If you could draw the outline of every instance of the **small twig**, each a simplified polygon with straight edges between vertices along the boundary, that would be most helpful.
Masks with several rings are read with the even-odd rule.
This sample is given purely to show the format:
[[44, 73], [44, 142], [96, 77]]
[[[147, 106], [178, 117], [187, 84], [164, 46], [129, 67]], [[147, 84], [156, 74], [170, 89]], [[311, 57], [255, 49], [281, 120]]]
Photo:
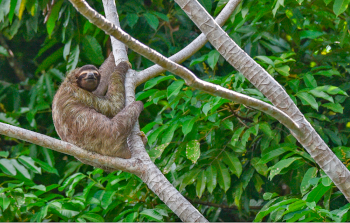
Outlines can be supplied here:
[[9, 64], [13, 70], [14, 70], [15, 74], [20, 81], [25, 81], [26, 79], [26, 77], [24, 71], [19, 67], [21, 67], [19, 62], [18, 62], [14, 56], [14, 55], [12, 51], [7, 44], [5, 39], [1, 34], [0, 37], [0, 42], [2, 46], [6, 49], [8, 54], [7, 59]]

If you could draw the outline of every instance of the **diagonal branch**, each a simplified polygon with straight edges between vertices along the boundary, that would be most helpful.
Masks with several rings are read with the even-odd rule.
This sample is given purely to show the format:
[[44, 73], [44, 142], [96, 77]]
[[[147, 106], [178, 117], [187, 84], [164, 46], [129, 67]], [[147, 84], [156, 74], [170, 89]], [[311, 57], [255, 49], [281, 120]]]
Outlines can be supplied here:
[[[180, 51], [168, 58], [177, 63], [181, 63], [193, 55], [205, 45], [209, 41], [203, 33], [194, 40], [188, 45]], [[142, 71], [138, 72], [136, 82], [136, 86], [141, 84], [152, 78], [153, 78], [166, 71], [166, 69], [156, 64]], [[230, 0], [223, 9], [215, 20], [221, 27], [230, 16], [235, 9], [242, 0]]]
[[111, 23], [93, 9], [83, 0], [70, 0], [74, 7], [94, 24], [101, 29], [123, 42], [133, 50], [165, 68], [175, 74], [183, 78], [186, 82], [186, 84], [193, 87], [204, 91], [213, 95], [219, 96], [251, 107], [262, 111], [275, 118], [298, 136], [300, 132], [299, 127], [289, 116], [280, 110], [266, 103], [248, 96], [244, 95], [214, 84], [203, 81], [198, 78], [190, 71], [184, 67], [177, 64], [145, 45], [133, 38], [125, 32]]
[[15, 74], [20, 81], [25, 81], [26, 79], [26, 77], [23, 70], [22, 70], [20, 65], [19, 63], [14, 56], [13, 52], [12, 51], [6, 42], [5, 38], [0, 34], [0, 44], [7, 50], [8, 56], [7, 54], [7, 59], [9, 63], [9, 64], [12, 68], [14, 70]]
[[341, 191], [344, 195], [346, 199], [350, 202], [350, 172], [335, 155], [303, 115], [280, 84], [247, 54], [236, 44], [214, 20], [198, 1], [194, 0], [175, 0], [191, 19], [206, 36], [210, 42], [228, 62], [240, 72], [266, 96], [276, 107], [284, 112], [296, 122], [300, 127], [301, 135], [294, 135], [297, 139]]

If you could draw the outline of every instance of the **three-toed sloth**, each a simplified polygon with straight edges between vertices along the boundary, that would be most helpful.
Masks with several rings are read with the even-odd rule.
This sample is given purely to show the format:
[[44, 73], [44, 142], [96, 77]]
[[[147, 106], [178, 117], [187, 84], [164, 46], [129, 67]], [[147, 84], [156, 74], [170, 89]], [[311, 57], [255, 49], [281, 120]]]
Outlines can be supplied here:
[[129, 62], [124, 61], [115, 66], [113, 54], [111, 54], [98, 70], [94, 65], [86, 65], [70, 72], [59, 88], [54, 98], [52, 108], [53, 121], [57, 132], [61, 139], [86, 150], [113, 157], [127, 158], [131, 158], [131, 152], [127, 145], [127, 138], [130, 134], [133, 127], [143, 109], [143, 104], [139, 101], [134, 102], [125, 108], [125, 90], [124, 86], [125, 74], [131, 66]]

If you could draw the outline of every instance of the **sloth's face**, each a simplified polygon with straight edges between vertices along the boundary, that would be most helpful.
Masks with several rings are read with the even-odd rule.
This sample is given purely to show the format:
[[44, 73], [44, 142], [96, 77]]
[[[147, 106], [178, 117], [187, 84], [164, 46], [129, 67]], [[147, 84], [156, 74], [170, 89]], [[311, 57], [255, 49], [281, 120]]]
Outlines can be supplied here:
[[97, 89], [98, 85], [99, 85], [101, 76], [97, 69], [97, 68], [92, 65], [86, 65], [82, 67], [81, 67], [77, 73], [76, 77], [77, 79], [77, 83], [79, 87], [90, 92], [91, 92]]

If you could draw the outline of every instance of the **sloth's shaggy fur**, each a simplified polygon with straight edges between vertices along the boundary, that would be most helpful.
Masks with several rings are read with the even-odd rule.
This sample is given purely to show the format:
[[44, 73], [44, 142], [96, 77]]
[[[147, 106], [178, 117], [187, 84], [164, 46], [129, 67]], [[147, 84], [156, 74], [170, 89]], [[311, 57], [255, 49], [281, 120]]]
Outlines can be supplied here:
[[[74, 70], [68, 74], [65, 80], [61, 85], [54, 98], [52, 108], [53, 121], [57, 132], [61, 139], [74, 144], [86, 150], [113, 157], [130, 158], [131, 153], [127, 145], [126, 140], [129, 135], [143, 108], [142, 102], [138, 101], [131, 104], [125, 108], [125, 91], [124, 86], [125, 74], [130, 67], [130, 63], [124, 61], [115, 66], [111, 70], [110, 65], [115, 63], [111, 55], [99, 70], [101, 77], [100, 87], [107, 84], [109, 88], [105, 94], [103, 89], [97, 89], [93, 93], [83, 89], [78, 86], [79, 68]], [[112, 74], [107, 72], [113, 70]], [[107, 62], [112, 61], [113, 63]]]

